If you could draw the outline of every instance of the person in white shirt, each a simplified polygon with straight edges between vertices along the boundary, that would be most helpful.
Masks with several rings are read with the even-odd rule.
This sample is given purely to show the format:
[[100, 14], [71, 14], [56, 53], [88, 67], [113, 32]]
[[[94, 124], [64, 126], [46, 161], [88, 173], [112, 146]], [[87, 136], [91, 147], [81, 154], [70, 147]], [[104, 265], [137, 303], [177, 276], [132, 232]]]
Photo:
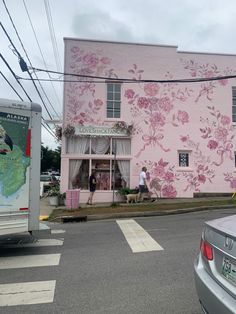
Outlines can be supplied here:
[[142, 203], [143, 199], [143, 193], [145, 193], [147, 188], [146, 180], [146, 176], [147, 168], [145, 167], [143, 167], [141, 173], [139, 175], [139, 197], [138, 195], [139, 201], [141, 201]]

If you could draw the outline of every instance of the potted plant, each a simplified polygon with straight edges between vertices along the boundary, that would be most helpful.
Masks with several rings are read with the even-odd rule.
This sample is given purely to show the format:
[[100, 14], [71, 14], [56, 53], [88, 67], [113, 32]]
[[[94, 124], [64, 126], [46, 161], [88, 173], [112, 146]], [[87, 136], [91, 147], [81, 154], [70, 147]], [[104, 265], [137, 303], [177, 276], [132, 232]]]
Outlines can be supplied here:
[[59, 185], [55, 185], [57, 186], [52, 186], [48, 191], [47, 195], [49, 198], [49, 204], [54, 206], [58, 206], [59, 204], [59, 198], [61, 194], [60, 192], [60, 188]]
[[59, 204], [61, 205], [65, 205], [66, 197], [66, 192], [62, 193], [59, 195]]

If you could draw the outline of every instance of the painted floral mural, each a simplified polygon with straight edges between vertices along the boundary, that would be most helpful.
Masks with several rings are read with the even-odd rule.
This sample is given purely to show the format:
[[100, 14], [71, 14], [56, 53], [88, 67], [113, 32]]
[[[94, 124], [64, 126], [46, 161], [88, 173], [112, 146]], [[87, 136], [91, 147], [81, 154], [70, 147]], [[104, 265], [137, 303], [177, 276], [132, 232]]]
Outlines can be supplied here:
[[175, 187], [175, 184], [176, 180], [180, 180], [178, 176], [175, 172], [175, 167], [170, 165], [169, 162], [164, 161], [162, 158], [158, 161], [153, 161], [149, 160], [149, 161], [145, 160], [145, 161], [141, 163], [137, 163], [136, 165], [140, 170], [143, 166], [147, 167], [148, 170], [146, 174], [147, 176], [147, 181], [151, 192], [155, 194], [156, 197], [170, 198], [174, 198], [177, 197], [177, 191]]
[[200, 143], [196, 143], [192, 140], [190, 139], [189, 135], [185, 136], [181, 136], [180, 139], [182, 142], [185, 148], [189, 150], [192, 154], [193, 166], [191, 167], [191, 171], [183, 171], [182, 174], [183, 178], [185, 178], [186, 182], [186, 187], [185, 185], [184, 191], [191, 190], [198, 192], [201, 190], [201, 186], [208, 182], [212, 183], [214, 181], [212, 181], [215, 176], [215, 171], [213, 166], [212, 165], [211, 159], [210, 157], [205, 155], [200, 148]]
[[[194, 78], [208, 78], [225, 76], [234, 74], [236, 73], [232, 70], [228, 68], [221, 70], [218, 68], [216, 64], [212, 63], [213, 64], [209, 63], [202, 64], [193, 60], [189, 60], [181, 59], [181, 61], [184, 67], [184, 69], [188, 70], [191, 77]], [[207, 101], [212, 101], [214, 93], [219, 86], [223, 87], [229, 83], [229, 79], [222, 79], [220, 80], [208, 81], [201, 83], [200, 88], [201, 89], [197, 89], [198, 94], [195, 100], [196, 104], [201, 98], [206, 97]]]
[[235, 193], [236, 189], [236, 174], [234, 173], [224, 173], [224, 181], [229, 182], [229, 186], [231, 190], [232, 189]]
[[[223, 106], [219, 103], [216, 96], [227, 87], [229, 89], [230, 80], [226, 79], [189, 84], [142, 82], [138, 81], [149, 78], [145, 65], [141, 63], [130, 63], [123, 71], [123, 77], [134, 79], [136, 83], [122, 84], [122, 106], [124, 123], [132, 127], [131, 135], [137, 145], [132, 148], [135, 153], [132, 157], [138, 167], [147, 166], [149, 175], [148, 180], [149, 186], [153, 193], [158, 197], [172, 198], [185, 195], [185, 192], [202, 192], [207, 186], [212, 185], [217, 181], [220, 173], [230, 189], [236, 190], [236, 175], [231, 171], [221, 170], [221, 167], [234, 167], [234, 150], [235, 130], [230, 117], [232, 106], [228, 103]], [[71, 47], [68, 68], [70, 72], [82, 75], [78, 77], [73, 77], [76, 83], [70, 82], [66, 83], [65, 95], [66, 101], [65, 122], [74, 126], [78, 125], [104, 125], [108, 123], [105, 118], [106, 106], [106, 97], [105, 84], [96, 84], [97, 77], [110, 78], [118, 78], [117, 72], [120, 67], [116, 62], [115, 55], [107, 54], [105, 49], [87, 49], [76, 47]], [[181, 71], [191, 78], [203, 78], [218, 77], [235, 74], [234, 70], [228, 67], [220, 68], [217, 64], [208, 62], [199, 62], [203, 59], [181, 59], [177, 58], [177, 63]], [[178, 159], [177, 155], [178, 147], [190, 152], [192, 165], [186, 171], [178, 169]], [[175, 74], [166, 70], [163, 79], [168, 80], [176, 78]], [[176, 133], [179, 137], [179, 141], [174, 144], [168, 136]], [[201, 113], [196, 117], [191, 116], [196, 113], [199, 107]], [[182, 191], [176, 188], [180, 179]], [[143, 152], [148, 152], [152, 156], [148, 157]], [[172, 153], [176, 154], [174, 163]]]
[[[191, 96], [192, 90], [187, 88], [181, 89], [177, 84], [139, 83], [135, 89], [131, 88], [127, 88], [124, 93], [124, 96], [130, 106], [130, 111], [135, 121], [136, 134], [141, 134], [142, 146], [135, 156], [136, 158], [140, 157], [143, 151], [149, 146], [155, 146], [160, 148], [164, 152], [170, 152], [170, 147], [166, 146], [162, 143], [165, 136], [164, 127], [171, 126], [177, 127], [189, 123], [189, 115], [187, 111], [183, 110], [175, 109], [177, 102], [184, 103]], [[133, 68], [127, 71], [132, 74], [132, 79], [137, 80], [142, 79], [143, 70], [138, 70], [138, 66], [134, 63]], [[165, 76], [171, 78], [170, 73]]]
[[[68, 123], [84, 125], [89, 124], [99, 125], [103, 124], [104, 117], [101, 116], [101, 111], [104, 104], [104, 99], [98, 98], [95, 97], [96, 85], [94, 82], [94, 77], [101, 77], [101, 76], [114, 78], [118, 77], [110, 66], [112, 60], [106, 56], [104, 56], [102, 50], [99, 49], [94, 52], [87, 51], [78, 47], [73, 47], [70, 52], [71, 56], [69, 65], [70, 73], [81, 75], [80, 77], [73, 77], [73, 80], [77, 80], [77, 83], [71, 82], [67, 83], [66, 94], [67, 99], [66, 122]], [[84, 76], [92, 76], [91, 78]]]
[[202, 128], [200, 128], [201, 136], [203, 139], [207, 141], [207, 148], [211, 151], [215, 151], [215, 155], [217, 159], [212, 162], [214, 165], [219, 166], [223, 163], [225, 158], [230, 158], [228, 159], [233, 160], [233, 140], [235, 135], [233, 134], [234, 128], [231, 123], [231, 119], [227, 115], [223, 115], [219, 110], [216, 110], [214, 106], [210, 107], [208, 105], [207, 109], [209, 110], [210, 116], [206, 118], [200, 117], [200, 122], [205, 126]]

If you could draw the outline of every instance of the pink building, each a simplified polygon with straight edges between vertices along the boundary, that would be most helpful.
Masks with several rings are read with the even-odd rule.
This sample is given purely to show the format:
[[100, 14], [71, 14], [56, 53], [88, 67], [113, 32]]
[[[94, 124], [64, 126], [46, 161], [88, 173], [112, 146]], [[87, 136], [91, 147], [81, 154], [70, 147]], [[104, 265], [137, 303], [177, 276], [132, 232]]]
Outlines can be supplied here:
[[[230, 193], [236, 190], [235, 132], [236, 110], [236, 80], [223, 78], [218, 80], [197, 82], [167, 82], [174, 80], [218, 77], [236, 75], [236, 55], [183, 52], [177, 51], [177, 46], [171, 46], [110, 42], [65, 38], [65, 72], [82, 75], [80, 76], [66, 76], [67, 81], [64, 86], [64, 107], [62, 151], [62, 177], [61, 187], [63, 191], [74, 188], [81, 188], [81, 203], [86, 202], [88, 197], [88, 176], [95, 168], [98, 182], [94, 202], [112, 201], [114, 196], [113, 190], [126, 186], [133, 188], [138, 187], [138, 177], [142, 167], [147, 166], [149, 187], [155, 196], [167, 198], [184, 197], [193, 197], [194, 193]], [[140, 82], [140, 80], [165, 80], [166, 82]], [[87, 78], [82, 76], [92, 76]]]

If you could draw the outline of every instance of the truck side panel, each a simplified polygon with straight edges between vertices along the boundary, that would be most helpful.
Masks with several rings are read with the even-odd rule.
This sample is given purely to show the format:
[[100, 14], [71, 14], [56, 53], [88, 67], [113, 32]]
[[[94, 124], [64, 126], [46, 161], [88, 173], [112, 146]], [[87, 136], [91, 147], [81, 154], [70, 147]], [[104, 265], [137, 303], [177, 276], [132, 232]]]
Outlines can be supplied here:
[[41, 109], [38, 105], [36, 111], [32, 110], [31, 104], [12, 102], [9, 101], [6, 103], [0, 99], [0, 235], [36, 230], [39, 228], [39, 193], [40, 161], [41, 133], [40, 127], [41, 121]]

